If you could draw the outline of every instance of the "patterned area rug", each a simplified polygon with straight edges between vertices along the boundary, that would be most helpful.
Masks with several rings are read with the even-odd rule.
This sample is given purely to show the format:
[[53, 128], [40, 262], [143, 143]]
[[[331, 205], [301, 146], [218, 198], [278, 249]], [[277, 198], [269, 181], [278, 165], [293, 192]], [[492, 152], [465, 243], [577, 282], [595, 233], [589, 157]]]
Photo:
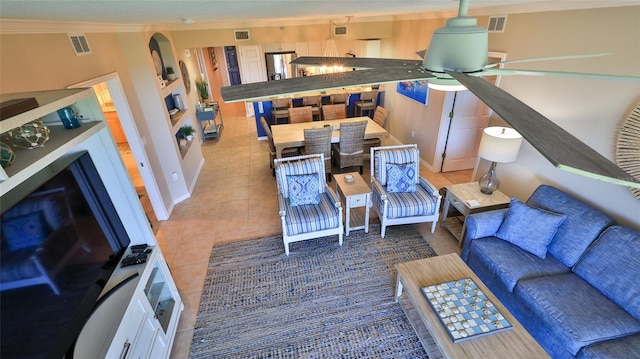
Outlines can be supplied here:
[[435, 252], [412, 226], [396, 226], [388, 228], [386, 238], [381, 239], [379, 226], [372, 225], [368, 235], [359, 230], [344, 238], [343, 246], [338, 245], [337, 235], [290, 244], [292, 254], [285, 256], [281, 236], [276, 236], [217, 245], [213, 248], [189, 358], [423, 358], [427, 356], [399, 304], [394, 301], [396, 274], [395, 265], [402, 262], [435, 256]]

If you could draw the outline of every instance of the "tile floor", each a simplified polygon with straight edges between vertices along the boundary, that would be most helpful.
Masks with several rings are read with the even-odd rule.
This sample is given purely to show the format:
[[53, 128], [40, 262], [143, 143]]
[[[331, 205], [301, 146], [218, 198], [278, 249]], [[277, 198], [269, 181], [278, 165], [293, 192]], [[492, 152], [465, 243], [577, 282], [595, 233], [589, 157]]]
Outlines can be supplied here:
[[[185, 304], [185, 309], [181, 316], [171, 358], [188, 358], [197, 314], [210, 254], [217, 244], [232, 241], [255, 238], [281, 233], [280, 220], [277, 214], [276, 184], [268, 163], [268, 146], [266, 141], [258, 141], [254, 119], [244, 117], [243, 108], [224, 113], [225, 127], [219, 140], [207, 140], [202, 147], [205, 163], [191, 198], [177, 205], [168, 221], [161, 222], [157, 238]], [[457, 244], [451, 235], [439, 227], [434, 235], [430, 233], [431, 224], [417, 225], [420, 232], [439, 254], [459, 251]], [[444, 175], [421, 170], [421, 174], [430, 179], [438, 188], [452, 183], [451, 180], [467, 182], [472, 172], [464, 171], [451, 175]]]

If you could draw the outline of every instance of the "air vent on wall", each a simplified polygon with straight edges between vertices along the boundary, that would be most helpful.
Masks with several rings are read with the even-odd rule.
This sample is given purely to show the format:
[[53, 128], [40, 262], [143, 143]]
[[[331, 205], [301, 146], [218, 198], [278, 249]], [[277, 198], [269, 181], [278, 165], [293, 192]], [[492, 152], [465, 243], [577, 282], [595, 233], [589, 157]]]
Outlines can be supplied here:
[[86, 38], [84, 34], [68, 34], [69, 39], [76, 56], [79, 56], [93, 54], [89, 46]]
[[335, 26], [334, 29], [334, 36], [343, 36], [347, 35], [348, 29], [348, 27], [346, 26]]
[[505, 15], [501, 16], [493, 16], [489, 18], [488, 29], [489, 32], [504, 32], [506, 25], [507, 17], [508, 16]]
[[243, 41], [248, 40], [250, 39], [249, 32], [248, 30], [235, 30], [234, 33], [236, 42], [237, 41]]

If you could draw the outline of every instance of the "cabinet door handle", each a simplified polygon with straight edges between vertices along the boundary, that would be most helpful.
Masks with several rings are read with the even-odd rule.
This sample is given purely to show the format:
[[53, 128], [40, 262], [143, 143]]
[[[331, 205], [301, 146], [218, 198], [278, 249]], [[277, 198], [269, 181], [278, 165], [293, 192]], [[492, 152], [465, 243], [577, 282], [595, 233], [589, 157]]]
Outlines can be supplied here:
[[124, 345], [123, 348], [122, 353], [121, 351], [120, 359], [124, 359], [127, 357], [129, 349], [130, 349], [131, 345], [132, 344], [127, 341]]

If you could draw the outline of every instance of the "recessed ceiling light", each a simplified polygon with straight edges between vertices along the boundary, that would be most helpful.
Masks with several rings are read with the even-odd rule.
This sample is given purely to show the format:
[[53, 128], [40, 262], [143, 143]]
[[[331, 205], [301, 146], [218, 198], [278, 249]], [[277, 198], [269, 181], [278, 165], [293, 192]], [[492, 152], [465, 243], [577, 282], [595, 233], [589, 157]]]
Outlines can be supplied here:
[[182, 24], [184, 24], [189, 25], [194, 23], [194, 20], [191, 18], [182, 18], [181, 20]]

